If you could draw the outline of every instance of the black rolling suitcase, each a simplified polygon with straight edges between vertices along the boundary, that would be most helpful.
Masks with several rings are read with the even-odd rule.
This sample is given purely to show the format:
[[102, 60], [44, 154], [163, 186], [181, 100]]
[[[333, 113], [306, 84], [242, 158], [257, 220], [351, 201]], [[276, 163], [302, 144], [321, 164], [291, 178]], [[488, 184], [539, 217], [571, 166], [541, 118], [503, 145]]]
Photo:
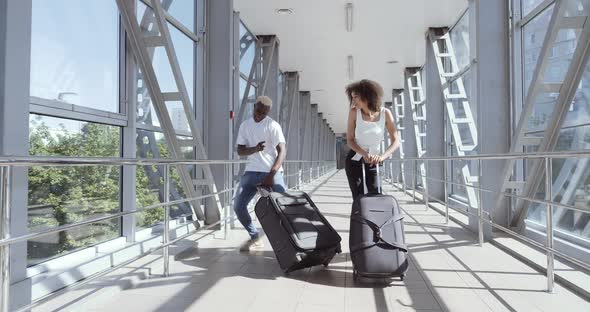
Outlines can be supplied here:
[[380, 190], [378, 194], [367, 194], [367, 189], [365, 181], [365, 170], [363, 165], [364, 194], [357, 197], [353, 203], [350, 224], [350, 237], [349, 242], [354, 278], [359, 276], [373, 278], [385, 278], [400, 277], [403, 281], [408, 267], [407, 255], [408, 251], [405, 242], [405, 238], [402, 213], [397, 201], [393, 196], [381, 194], [381, 179], [379, 175], [379, 168], [377, 164], [377, 172]]
[[285, 193], [267, 192], [259, 189], [261, 196], [255, 207], [255, 212], [274, 251], [281, 268], [285, 273], [304, 268], [322, 264], [327, 266], [334, 256], [341, 251], [341, 237], [328, 222], [305, 192], [291, 191]]

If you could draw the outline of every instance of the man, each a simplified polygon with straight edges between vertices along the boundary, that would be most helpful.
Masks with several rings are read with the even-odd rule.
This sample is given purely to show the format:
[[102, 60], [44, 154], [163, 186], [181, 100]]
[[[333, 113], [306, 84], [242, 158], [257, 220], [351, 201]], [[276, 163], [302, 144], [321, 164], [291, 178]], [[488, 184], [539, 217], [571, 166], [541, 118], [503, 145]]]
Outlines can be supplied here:
[[272, 108], [272, 100], [265, 96], [259, 96], [254, 105], [253, 117], [243, 122], [240, 127], [237, 138], [237, 151], [239, 156], [248, 156], [248, 161], [244, 174], [240, 180], [240, 185], [235, 197], [234, 210], [239, 220], [251, 237], [239, 250], [244, 251], [260, 249], [265, 246], [260, 239], [259, 233], [253, 223], [247, 208], [249, 203], [257, 193], [257, 186], [271, 187], [275, 192], [285, 192], [285, 186], [282, 174], [282, 164], [286, 153], [284, 136], [280, 125], [268, 116]]

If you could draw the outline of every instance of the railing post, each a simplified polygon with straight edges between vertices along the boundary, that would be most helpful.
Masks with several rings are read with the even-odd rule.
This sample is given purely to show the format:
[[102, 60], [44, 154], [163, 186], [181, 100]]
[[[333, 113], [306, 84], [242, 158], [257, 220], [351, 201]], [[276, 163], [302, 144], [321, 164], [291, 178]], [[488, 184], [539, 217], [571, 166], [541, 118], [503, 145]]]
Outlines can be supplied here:
[[224, 181], [225, 179], [224, 186], [224, 191], [228, 191], [222, 196], [225, 196], [224, 219], [224, 240], [227, 240], [228, 236], [228, 229], [229, 217], [230, 213], [233, 190], [229, 190], [234, 187], [231, 182], [233, 178], [231, 178], [233, 170], [233, 165], [229, 163], [224, 165]]
[[300, 163], [300, 169], [298, 171], [298, 190], [302, 190], [301, 189], [303, 182], [303, 178], [302, 169], [303, 171], [302, 167], [303, 165], [304, 164]]
[[316, 164], [316, 168], [315, 172], [316, 171], [315, 177], [317, 180], [320, 176], [320, 169], [321, 163], [318, 161]]
[[[408, 171], [403, 170], [402, 171], [400, 166], [400, 170], [402, 175], [402, 189], [405, 195], [406, 190], [407, 192], [406, 178], [405, 173]], [[404, 165], [405, 168], [405, 160], [401, 160], [403, 165]]]
[[[429, 202], [428, 185], [427, 187], [428, 182], [426, 178], [427, 177], [422, 177], [423, 172], [420, 172], [422, 178], [424, 182], [424, 194], [423, 198], [425, 205], [425, 210], [428, 211], [429, 207]], [[425, 173], [428, 172], [428, 160], [425, 160]]]
[[[552, 250], [554, 246], [553, 239], [553, 205], [547, 203], [546, 212], [546, 228], [547, 232], [546, 243], [547, 248], [552, 249], [547, 251], [547, 290], [550, 294], [554, 292], [554, 254]], [[552, 187], [552, 161], [549, 157], [545, 157], [545, 199], [549, 202], [553, 200]]]
[[478, 194], [477, 198], [478, 212], [478, 226], [479, 246], [483, 246], [484, 242], [483, 223], [483, 217], [482, 196], [481, 186], [482, 172], [481, 159], [478, 159]]
[[417, 172], [417, 162], [414, 158], [413, 163], [413, 172], [412, 177], [413, 199], [413, 203], [416, 203], [416, 190], [417, 180], [416, 176]]
[[[11, 167], [5, 166], [0, 168], [0, 239], [5, 239], [10, 237], [10, 201]], [[9, 312], [10, 285], [10, 245], [0, 246], [0, 312]]]
[[169, 206], [168, 204], [169, 200], [170, 187], [169, 169], [170, 169], [167, 163], [164, 167], [164, 200], [166, 204], [164, 206], [164, 225], [163, 242], [164, 246], [163, 251], [163, 274], [165, 277], [169, 276], [169, 246], [167, 245], [169, 241]]
[[449, 213], [448, 194], [448, 184], [446, 180], [447, 179], [448, 171], [447, 165], [448, 163], [446, 159], [443, 162], [443, 174], [444, 178], [443, 179], [444, 189], [444, 193], [445, 213], [445, 222], [448, 226], [449, 222]]

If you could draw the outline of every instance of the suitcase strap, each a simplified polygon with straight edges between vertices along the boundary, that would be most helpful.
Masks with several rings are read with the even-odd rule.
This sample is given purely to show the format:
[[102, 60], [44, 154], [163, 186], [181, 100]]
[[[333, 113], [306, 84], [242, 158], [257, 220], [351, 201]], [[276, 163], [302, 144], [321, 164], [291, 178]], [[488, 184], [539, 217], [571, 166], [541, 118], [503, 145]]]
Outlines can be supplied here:
[[369, 242], [368, 241], [362, 242], [351, 247], [351, 253], [374, 246], [380, 243], [383, 243], [392, 247], [400, 250], [404, 252], [408, 252], [407, 246], [405, 244], [395, 241], [392, 242], [385, 239], [381, 236], [381, 232], [384, 227], [389, 224], [402, 220], [405, 215], [399, 214], [394, 215], [384, 223], [380, 226], [369, 220], [358, 215], [351, 216], [351, 220], [362, 223], [368, 225], [372, 229], [374, 234], [373, 241]]

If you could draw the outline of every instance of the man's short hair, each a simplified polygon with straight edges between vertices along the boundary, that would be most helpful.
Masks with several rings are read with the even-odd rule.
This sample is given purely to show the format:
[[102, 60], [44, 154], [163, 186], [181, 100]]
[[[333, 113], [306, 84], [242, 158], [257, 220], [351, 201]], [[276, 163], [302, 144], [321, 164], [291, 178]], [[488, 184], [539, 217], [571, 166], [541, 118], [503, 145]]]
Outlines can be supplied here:
[[272, 100], [267, 96], [260, 96], [256, 98], [256, 103], [261, 103], [261, 104], [270, 108], [272, 107]]

